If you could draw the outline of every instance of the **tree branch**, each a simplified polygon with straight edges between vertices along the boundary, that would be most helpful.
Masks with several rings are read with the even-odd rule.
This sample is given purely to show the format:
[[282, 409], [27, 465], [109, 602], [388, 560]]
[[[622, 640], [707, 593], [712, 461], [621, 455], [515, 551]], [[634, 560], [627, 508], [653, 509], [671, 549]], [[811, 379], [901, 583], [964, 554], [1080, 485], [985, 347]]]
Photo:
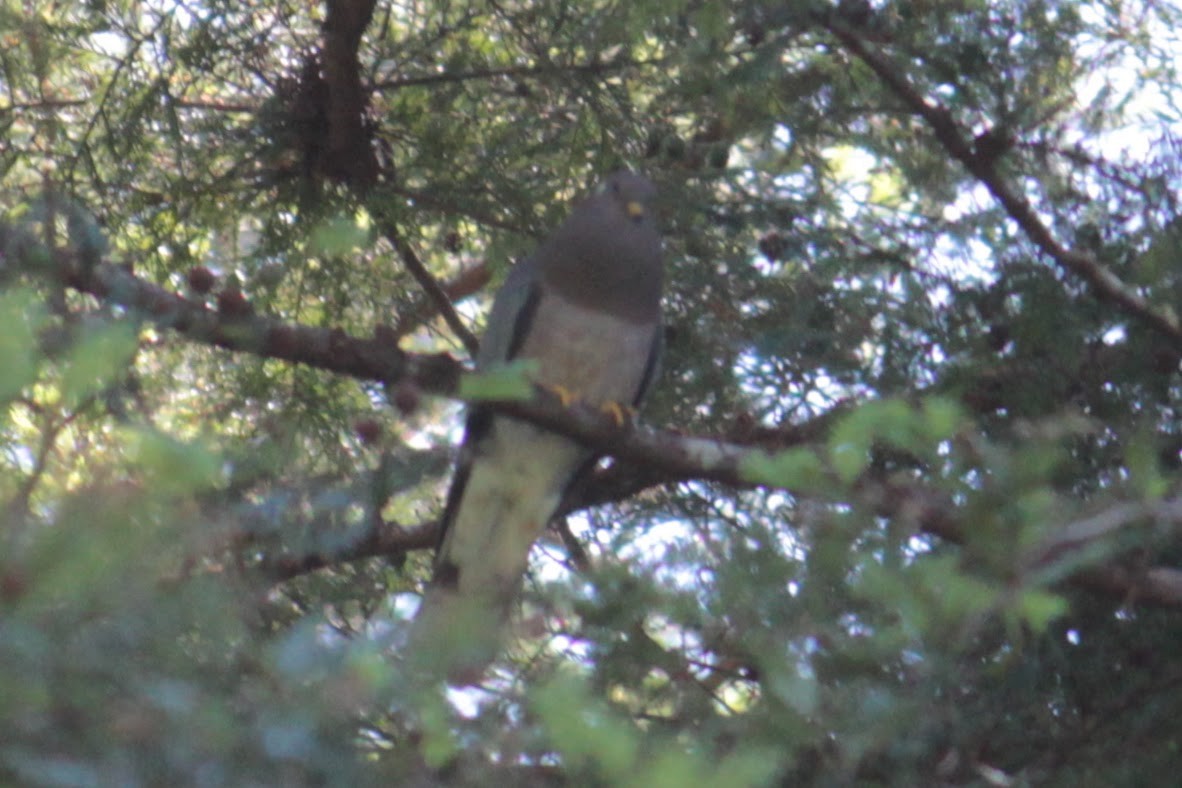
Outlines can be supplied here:
[[389, 79], [376, 82], [373, 87], [377, 92], [392, 91], [407, 87], [460, 82], [470, 80], [490, 79], [502, 77], [521, 77], [550, 75], [560, 73], [582, 73], [598, 75], [624, 69], [661, 64], [661, 59], [637, 60], [620, 58], [611, 61], [599, 62], [560, 64], [547, 64], [535, 66], [518, 66], [481, 69], [459, 72], [447, 72]]
[[370, 531], [363, 539], [333, 552], [313, 552], [305, 554], [285, 554], [265, 557], [259, 567], [266, 576], [275, 582], [285, 581], [321, 569], [370, 558], [398, 556], [414, 550], [433, 548], [438, 540], [438, 523], [434, 521], [411, 527], [404, 527], [391, 523], [381, 523]]
[[1182, 343], [1182, 325], [1174, 316], [1154, 309], [1149, 302], [1100, 263], [1094, 256], [1069, 249], [1056, 240], [1050, 230], [1038, 217], [1032, 206], [997, 170], [997, 156], [980, 154], [961, 132], [949, 110], [920, 94], [888, 59], [868, 46], [857, 33], [830, 19], [823, 23], [846, 49], [867, 65], [891, 92], [928, 125], [941, 146], [983, 184], [1034, 244], [1063, 268], [1073, 272], [1087, 282], [1098, 298], [1115, 304], [1135, 318], [1174, 341]]
[[467, 350], [470, 356], [475, 356], [479, 347], [479, 341], [465, 325], [456, 312], [450, 298], [438, 281], [434, 278], [405, 239], [393, 224], [386, 224], [382, 230], [383, 234], [402, 259], [405, 266], [426, 293], [440, 315]]
[[329, 175], [363, 193], [376, 182], [380, 166], [371, 142], [371, 134], [366, 128], [366, 116], [369, 103], [369, 90], [362, 85], [358, 50], [365, 30], [371, 21], [377, 0], [326, 0], [326, 15], [323, 25], [323, 77], [326, 88], [326, 113], [328, 122], [325, 157]]
[[[138, 311], [159, 325], [179, 331], [192, 341], [307, 365], [361, 379], [411, 385], [429, 393], [457, 398], [463, 367], [448, 354], [409, 354], [380, 338], [352, 338], [339, 329], [319, 329], [287, 324], [255, 315], [226, 315], [144, 281], [124, 269], [106, 264], [83, 266], [64, 264], [58, 267], [62, 280], [72, 287]], [[744, 471], [744, 464], [759, 448], [716, 438], [697, 437], [630, 424], [620, 425], [604, 411], [579, 401], [566, 408], [556, 394], [537, 385], [532, 400], [484, 402], [490, 408], [569, 436], [625, 462], [621, 488], [639, 492], [640, 485], [704, 479], [739, 488], [757, 487]], [[963, 544], [967, 527], [958, 517], [958, 509], [946, 495], [916, 483], [899, 484], [867, 477], [852, 492], [883, 517], [906, 517], [921, 531]], [[1081, 566], [1072, 578], [1077, 584], [1149, 603], [1182, 607], [1182, 571], [1157, 566], [1139, 573], [1112, 566]], [[432, 542], [433, 525], [409, 535], [400, 528], [370, 536], [338, 558], [320, 556], [282, 564], [279, 574], [288, 577], [335, 562], [381, 554], [388, 538], [391, 550], [410, 549], [403, 540], [411, 539], [425, 547]], [[1092, 528], [1084, 522], [1051, 539], [1040, 555], [1058, 560], [1066, 551], [1077, 552], [1107, 536], [1112, 528]], [[777, 449], [806, 444], [816, 437], [808, 423], [778, 434]], [[1182, 505], [1167, 501], [1159, 504], [1172, 521], [1182, 522]], [[1115, 518], [1118, 525], [1129, 521], [1128, 517]], [[595, 502], [591, 496], [577, 505]]]
[[370, 338], [351, 337], [341, 330], [299, 326], [252, 314], [248, 308], [222, 312], [142, 280], [125, 270], [108, 264], [81, 266], [62, 264], [58, 273], [66, 285], [136, 311], [162, 328], [170, 328], [199, 343], [259, 356], [289, 361], [360, 379], [389, 383], [408, 382], [427, 392], [447, 396], [455, 396], [463, 367], [448, 354], [407, 354], [381, 336]]
[[[1128, 602], [1170, 607], [1182, 607], [1182, 570], [1164, 566], [1131, 569], [1116, 563], [1121, 556], [1137, 548], [1140, 543], [1122, 544], [1114, 540], [1118, 531], [1152, 521], [1177, 530], [1182, 529], [1182, 499], [1166, 499], [1147, 503], [1118, 503], [1105, 512], [1064, 525], [1015, 561], [1015, 568], [1021, 572], [1041, 574], [1051, 582], [1065, 581], [1073, 586], [1122, 598]], [[967, 531], [971, 524], [963, 521], [959, 510], [949, 496], [917, 484], [869, 480], [862, 483], [861, 490], [865, 500], [872, 502], [879, 515], [890, 518], [906, 517], [921, 531], [957, 544], [965, 544]], [[1098, 558], [1093, 551], [1102, 546], [1103, 554]]]

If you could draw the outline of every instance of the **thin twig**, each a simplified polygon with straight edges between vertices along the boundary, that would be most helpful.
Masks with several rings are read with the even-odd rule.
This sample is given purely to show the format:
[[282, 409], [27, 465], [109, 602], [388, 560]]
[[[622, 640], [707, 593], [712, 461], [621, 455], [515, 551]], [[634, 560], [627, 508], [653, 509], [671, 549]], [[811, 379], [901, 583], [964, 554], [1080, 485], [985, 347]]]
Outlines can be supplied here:
[[565, 65], [551, 64], [536, 66], [519, 66], [483, 69], [460, 72], [445, 72], [377, 81], [372, 88], [377, 92], [388, 91], [408, 87], [503, 77], [519, 77], [547, 75], [566, 72], [598, 75], [616, 70], [660, 64], [660, 59], [640, 60], [629, 60], [624, 59], [606, 62], [574, 63]]
[[471, 356], [475, 356], [479, 347], [479, 341], [471, 331], [465, 326], [444, 289], [431, 274], [411, 247], [391, 223], [383, 228], [383, 235], [400, 256], [405, 266], [434, 303], [439, 313]]

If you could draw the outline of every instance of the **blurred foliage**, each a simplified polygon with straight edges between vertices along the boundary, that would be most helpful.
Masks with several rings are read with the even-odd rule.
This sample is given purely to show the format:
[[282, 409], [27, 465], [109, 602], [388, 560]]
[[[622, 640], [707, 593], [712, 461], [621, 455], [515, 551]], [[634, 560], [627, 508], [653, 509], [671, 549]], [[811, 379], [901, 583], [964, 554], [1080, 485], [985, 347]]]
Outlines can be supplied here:
[[[353, 143], [380, 172], [352, 184], [332, 153], [322, 8], [307, 3], [5, 2], [0, 7], [0, 402], [0, 783], [27, 785], [882, 785], [1169, 784], [1182, 760], [1182, 615], [1086, 578], [1111, 569], [1130, 579], [1182, 565], [1179, 520], [1140, 515], [1080, 552], [1040, 554], [1040, 546], [1079, 522], [1172, 503], [1182, 468], [1182, 348], [1051, 261], [874, 73], [827, 32], [827, 19], [854, 30], [920, 96], [945, 108], [967, 144], [1014, 187], [1062, 244], [1094, 259], [1164, 315], [1178, 314], [1182, 18], [1172, 2], [673, 0], [377, 3], [356, 58], [368, 99]], [[494, 285], [598, 176], [622, 165], [642, 169], [660, 183], [668, 251], [667, 354], [645, 421], [690, 434], [753, 438], [742, 489], [686, 477], [569, 518], [580, 552], [555, 536], [537, 547], [512, 645], [478, 688], [448, 689], [418, 673], [404, 649], [405, 625], [430, 568], [427, 549], [356, 550], [380, 524], [409, 533], [438, 516], [460, 418], [454, 404], [263, 358], [201, 346], [138, 313], [74, 292], [46, 273], [62, 257], [83, 268], [105, 260], [208, 304], [371, 337], [381, 327], [411, 352], [464, 351], [406, 263], [417, 257], [477, 332]], [[518, 391], [521, 371], [468, 381], [472, 397]], [[804, 445], [776, 438], [816, 424]]]

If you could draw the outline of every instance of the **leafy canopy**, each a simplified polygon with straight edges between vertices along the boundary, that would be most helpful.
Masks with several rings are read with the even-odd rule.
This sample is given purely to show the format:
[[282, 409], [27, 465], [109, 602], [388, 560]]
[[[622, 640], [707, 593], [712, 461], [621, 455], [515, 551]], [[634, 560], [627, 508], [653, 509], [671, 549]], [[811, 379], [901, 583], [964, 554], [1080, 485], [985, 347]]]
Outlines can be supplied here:
[[[883, 785], [1169, 782], [1180, 760], [1180, 411], [1179, 12], [1172, 2], [1005, 2], [512, 1], [275, 3], [68, 1], [0, 5], [0, 464], [0, 781], [28, 785], [264, 784]], [[640, 168], [660, 184], [669, 273], [665, 369], [641, 421], [660, 432], [611, 432], [591, 417], [532, 406], [524, 369], [467, 379], [439, 353], [470, 357], [495, 285], [603, 172]], [[458, 426], [457, 398], [494, 399], [614, 453], [535, 551], [508, 649], [474, 689], [429, 680], [432, 654], [408, 654], [405, 627], [425, 582]]]

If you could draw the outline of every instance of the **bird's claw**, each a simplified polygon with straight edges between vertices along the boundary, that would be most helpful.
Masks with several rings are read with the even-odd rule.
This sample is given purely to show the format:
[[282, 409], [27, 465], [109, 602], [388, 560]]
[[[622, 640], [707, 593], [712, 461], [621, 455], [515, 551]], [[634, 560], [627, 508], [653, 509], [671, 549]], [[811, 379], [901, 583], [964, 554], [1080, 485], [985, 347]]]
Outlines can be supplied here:
[[618, 428], [633, 420], [637, 412], [635, 408], [615, 401], [609, 401], [600, 405], [599, 409], [611, 417]]
[[[636, 409], [628, 405], [613, 400], [599, 404], [598, 409], [610, 416], [617, 427], [621, 427], [633, 420], [637, 413]], [[563, 408], [568, 408], [581, 399], [578, 395], [562, 385], [552, 384], [547, 384], [543, 386], [558, 398]]]
[[550, 384], [543, 387], [555, 395], [559, 400], [563, 408], [569, 408], [573, 403], [579, 399], [575, 393], [561, 385]]

